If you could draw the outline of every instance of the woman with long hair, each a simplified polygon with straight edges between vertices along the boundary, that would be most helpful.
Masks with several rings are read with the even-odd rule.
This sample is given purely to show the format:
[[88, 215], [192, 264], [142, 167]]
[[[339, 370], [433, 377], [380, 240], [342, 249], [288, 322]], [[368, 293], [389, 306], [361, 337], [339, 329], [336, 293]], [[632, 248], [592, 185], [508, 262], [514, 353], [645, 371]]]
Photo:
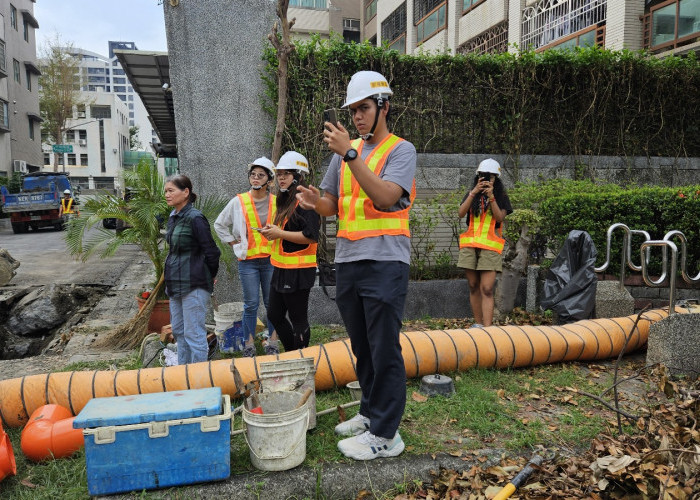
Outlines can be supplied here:
[[[274, 219], [276, 206], [275, 196], [269, 192], [274, 180], [274, 163], [266, 157], [260, 157], [247, 166], [247, 176], [250, 187], [248, 191], [237, 195], [231, 200], [217, 218], [214, 225], [220, 239], [231, 246], [234, 253], [238, 259], [238, 269], [243, 293], [244, 309], [242, 321], [246, 341], [243, 350], [244, 357], [253, 357], [255, 353], [254, 337], [261, 290], [265, 307], [269, 310], [269, 292], [273, 269], [270, 260], [270, 243], [261, 233], [261, 228], [271, 223]], [[265, 346], [266, 354], [279, 354], [272, 325], [268, 320], [268, 331], [273, 339]]]
[[459, 243], [460, 249], [457, 267], [465, 268], [468, 281], [470, 303], [476, 322], [474, 326], [490, 326], [493, 320], [494, 300], [494, 292], [496, 273], [502, 270], [502, 253], [505, 241], [502, 236], [502, 227], [505, 216], [513, 211], [505, 189], [500, 179], [501, 168], [497, 161], [489, 158], [481, 162], [478, 166], [473, 185], [463, 199], [458, 210], [460, 218], [469, 215], [467, 230], [460, 235]]
[[316, 254], [320, 223], [320, 216], [314, 211], [301, 208], [296, 198], [297, 186], [305, 185], [305, 177], [309, 172], [307, 159], [298, 152], [289, 151], [280, 158], [276, 168], [276, 176], [279, 190], [276, 202], [277, 209], [273, 223], [263, 228], [260, 233], [272, 242], [271, 261], [274, 268], [271, 284], [268, 318], [273, 324], [286, 351], [308, 347], [310, 339], [310, 328], [308, 320], [308, 305], [310, 290], [314, 285], [316, 273]]
[[208, 356], [207, 332], [205, 325], [205, 318], [219, 265], [220, 252], [211, 234], [209, 223], [204, 215], [192, 205], [198, 196], [193, 192], [191, 179], [184, 175], [177, 175], [167, 179], [164, 187], [166, 203], [173, 208], [167, 223], [166, 239], [169, 251], [165, 264], [164, 279], [169, 302], [172, 332], [177, 344], [178, 364], [186, 364], [206, 361]]

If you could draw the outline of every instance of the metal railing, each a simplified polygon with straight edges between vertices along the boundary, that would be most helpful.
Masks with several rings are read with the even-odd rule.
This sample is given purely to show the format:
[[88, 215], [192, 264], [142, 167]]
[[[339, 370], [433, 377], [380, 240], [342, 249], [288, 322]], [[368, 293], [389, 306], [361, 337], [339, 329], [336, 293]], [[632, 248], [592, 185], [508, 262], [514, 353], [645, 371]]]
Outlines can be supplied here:
[[[626, 265], [634, 271], [641, 271], [643, 280], [648, 287], [662, 287], [668, 276], [669, 282], [669, 316], [675, 312], [676, 292], [676, 279], [678, 272], [678, 247], [671, 239], [677, 238], [681, 243], [681, 277], [689, 284], [700, 283], [700, 272], [694, 277], [690, 276], [687, 269], [687, 239], [681, 231], [673, 230], [666, 233], [662, 240], [651, 240], [648, 232], [641, 230], [632, 230], [624, 224], [616, 223], [609, 227], [606, 236], [606, 261], [601, 267], [594, 268], [594, 272], [603, 272], [608, 268], [610, 261], [612, 233], [618, 229], [624, 230], [620, 277], [620, 287], [624, 287], [625, 269]], [[660, 247], [662, 251], [662, 274], [655, 281], [649, 276], [648, 269], [651, 247]], [[645, 240], [640, 246], [640, 266], [635, 265], [631, 259], [631, 240], [633, 235], [642, 235]], [[669, 248], [671, 252], [670, 267], [668, 260], [668, 252]]]
[[599, 23], [606, 22], [607, 6], [607, 0], [542, 0], [536, 4], [524, 9], [521, 18], [521, 47], [528, 49], [536, 49], [564, 37]]

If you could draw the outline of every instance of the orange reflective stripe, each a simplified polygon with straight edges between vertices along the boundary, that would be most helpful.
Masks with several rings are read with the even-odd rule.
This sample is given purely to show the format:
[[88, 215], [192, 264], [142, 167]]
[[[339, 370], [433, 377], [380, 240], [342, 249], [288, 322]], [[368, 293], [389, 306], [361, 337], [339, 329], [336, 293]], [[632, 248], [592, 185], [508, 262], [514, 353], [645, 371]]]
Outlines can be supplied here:
[[[271, 262], [274, 267], [287, 269], [300, 268], [307, 268], [316, 267], [316, 263], [317, 243], [309, 244], [306, 248], [293, 252], [284, 252], [282, 237], [271, 242], [270, 252]], [[282, 230], [286, 225], [288, 220], [284, 220], [281, 226]], [[295, 208], [299, 205], [297, 201]]]
[[276, 212], [275, 195], [270, 194], [268, 198], [268, 216], [264, 225], [261, 221], [250, 192], [238, 194], [238, 196], [246, 222], [248, 247], [246, 255], [246, 259], [250, 259], [266, 257], [270, 254], [270, 242], [257, 231], [252, 230], [251, 227], [262, 227], [270, 223], [274, 218]]
[[[412, 185], [409, 206], [402, 210], [391, 212], [380, 211], [375, 208], [373, 203], [353, 176], [349, 166], [343, 161], [341, 166], [338, 208], [339, 212], [337, 237], [342, 237], [350, 240], [354, 240], [385, 235], [401, 235], [410, 236], [409, 221], [409, 211], [415, 198], [415, 179]], [[391, 134], [374, 148], [364, 161], [366, 165], [376, 176], [380, 175], [391, 152], [403, 139]], [[360, 138], [352, 142], [353, 147], [361, 153], [364, 143]]]
[[468, 247], [485, 249], [495, 251], [498, 253], [502, 253], [505, 241], [502, 237], [502, 227], [496, 228], [496, 222], [489, 208], [486, 212], [482, 212], [476, 220], [472, 212], [470, 212], [469, 228], [459, 236], [459, 247], [464, 248]]

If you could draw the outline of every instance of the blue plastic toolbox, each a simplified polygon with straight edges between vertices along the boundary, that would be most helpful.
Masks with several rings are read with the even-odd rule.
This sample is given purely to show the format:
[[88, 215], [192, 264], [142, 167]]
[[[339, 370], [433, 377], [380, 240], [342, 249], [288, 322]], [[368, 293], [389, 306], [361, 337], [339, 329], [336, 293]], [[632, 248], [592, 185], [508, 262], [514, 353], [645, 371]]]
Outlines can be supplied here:
[[73, 428], [82, 428], [85, 439], [88, 489], [91, 495], [98, 495], [160, 488], [229, 478], [230, 472], [230, 435], [232, 427], [232, 416], [229, 395], [222, 396], [220, 387], [203, 389], [94, 399], [90, 400], [75, 419]]

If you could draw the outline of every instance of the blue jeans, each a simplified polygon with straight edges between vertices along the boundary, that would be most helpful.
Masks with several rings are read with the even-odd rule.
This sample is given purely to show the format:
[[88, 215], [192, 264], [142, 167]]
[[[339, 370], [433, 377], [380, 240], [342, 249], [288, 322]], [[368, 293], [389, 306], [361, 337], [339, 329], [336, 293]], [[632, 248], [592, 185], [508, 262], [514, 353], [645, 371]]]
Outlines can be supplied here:
[[[259, 292], [262, 288], [263, 302], [265, 306], [269, 311], [269, 297], [270, 287], [273, 271], [273, 267], [270, 262], [270, 257], [260, 258], [238, 261], [238, 269], [243, 293], [244, 305], [244, 311], [242, 321], [245, 335], [247, 340], [254, 336], [257, 322], [257, 314], [260, 298]], [[271, 334], [274, 330], [272, 323], [268, 320], [268, 332]]]
[[170, 317], [173, 335], [177, 343], [178, 364], [182, 365], [187, 364], [207, 361], [208, 355], [207, 333], [205, 325], [205, 320], [210, 298], [210, 293], [206, 289], [197, 288], [184, 295], [169, 298]]

